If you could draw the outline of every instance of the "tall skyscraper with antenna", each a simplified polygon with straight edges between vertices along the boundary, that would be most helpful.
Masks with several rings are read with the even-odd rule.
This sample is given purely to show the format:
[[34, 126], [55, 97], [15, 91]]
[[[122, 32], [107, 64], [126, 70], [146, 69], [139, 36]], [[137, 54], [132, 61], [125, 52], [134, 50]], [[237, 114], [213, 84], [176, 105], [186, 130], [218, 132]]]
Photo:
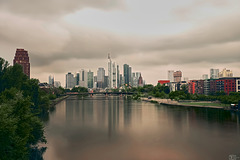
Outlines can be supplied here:
[[119, 66], [114, 62], [112, 62], [111, 56], [112, 55], [108, 54], [108, 87], [109, 89], [114, 88], [118, 88], [119, 86]]
[[113, 88], [113, 67], [110, 52], [108, 55], [108, 88]]

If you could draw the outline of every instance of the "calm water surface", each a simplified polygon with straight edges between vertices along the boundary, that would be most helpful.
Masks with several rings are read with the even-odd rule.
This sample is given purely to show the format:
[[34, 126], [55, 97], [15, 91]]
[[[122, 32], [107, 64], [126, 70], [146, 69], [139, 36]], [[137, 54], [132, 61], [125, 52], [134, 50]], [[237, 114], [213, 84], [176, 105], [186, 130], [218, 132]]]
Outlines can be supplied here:
[[112, 97], [96, 96], [84, 100], [71, 98], [67, 99], [56, 105], [56, 110], [50, 116], [49, 120], [46, 124], [46, 135], [48, 142], [47, 146], [48, 148], [44, 156], [44, 160], [228, 160], [229, 155], [234, 154], [240, 156], [240, 138], [239, 115], [228, 111], [213, 109], [205, 109], [182, 107], [173, 107], [165, 106], [139, 101], [129, 101], [124, 99], [124, 97]]

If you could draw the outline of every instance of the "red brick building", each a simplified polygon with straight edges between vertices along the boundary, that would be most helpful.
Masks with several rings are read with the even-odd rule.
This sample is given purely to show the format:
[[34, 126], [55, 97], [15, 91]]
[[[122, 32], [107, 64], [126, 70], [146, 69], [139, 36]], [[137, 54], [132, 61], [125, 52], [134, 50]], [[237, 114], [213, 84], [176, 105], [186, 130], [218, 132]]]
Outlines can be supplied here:
[[230, 92], [236, 92], [237, 90], [237, 85], [236, 83], [239, 78], [240, 80], [240, 78], [236, 77], [228, 77], [224, 78], [221, 78], [217, 80], [216, 81], [216, 91], [219, 92], [224, 91], [228, 96]]
[[29, 60], [28, 51], [27, 51], [23, 49], [17, 49], [16, 52], [13, 62], [14, 65], [17, 63], [21, 65], [23, 67], [23, 71], [29, 78], [30, 76], [30, 65]]
[[193, 94], [197, 93], [195, 94], [204, 94], [204, 80], [191, 80], [188, 85], [189, 89], [189, 93]]

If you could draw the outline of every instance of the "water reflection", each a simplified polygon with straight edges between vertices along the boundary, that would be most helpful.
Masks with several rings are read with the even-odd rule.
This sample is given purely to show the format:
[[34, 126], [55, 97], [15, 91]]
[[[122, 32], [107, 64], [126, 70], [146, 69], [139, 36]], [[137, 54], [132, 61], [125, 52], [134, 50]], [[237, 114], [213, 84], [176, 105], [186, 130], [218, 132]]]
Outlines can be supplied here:
[[124, 97], [110, 97], [99, 96], [91, 98], [87, 98], [84, 100], [72, 99], [68, 99], [60, 103], [56, 107], [56, 111], [51, 114], [49, 122], [46, 127], [47, 129], [48, 148], [44, 156], [46, 160], [85, 159], [91, 159], [116, 160], [120, 159], [129, 160], [137, 160], [172, 159], [182, 159], [187, 160], [193, 159], [197, 160], [208, 159], [228, 159], [228, 154], [239, 154], [240, 143], [239, 126], [239, 114], [227, 111], [215, 109], [208, 109], [181, 107], [171, 107], [142, 102], [125, 100]]

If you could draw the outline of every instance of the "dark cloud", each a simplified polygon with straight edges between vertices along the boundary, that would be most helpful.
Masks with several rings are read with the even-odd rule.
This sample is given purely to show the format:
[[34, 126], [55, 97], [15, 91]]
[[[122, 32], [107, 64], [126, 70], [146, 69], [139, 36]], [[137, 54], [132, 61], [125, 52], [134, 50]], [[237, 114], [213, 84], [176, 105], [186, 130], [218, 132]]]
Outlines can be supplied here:
[[198, 48], [212, 45], [217, 44], [222, 45], [220, 44], [231, 42], [240, 41], [240, 29], [239, 31], [240, 25], [240, 16], [236, 16], [232, 17], [225, 17], [219, 20], [216, 20], [212, 22], [207, 21], [202, 25], [193, 29], [192, 30], [182, 34], [169, 37], [165, 38], [159, 40], [155, 43], [148, 49], [152, 50], [168, 50], [181, 49], [194, 48]]
[[153, 66], [159, 66], [173, 64], [181, 64], [181, 65], [198, 63], [203, 62], [205, 62], [211, 64], [218, 64], [235, 63], [240, 61], [240, 41], [238, 42], [230, 43], [205, 47], [199, 48], [184, 49], [178, 50], [173, 50], [157, 51], [150, 54], [152, 56], [145, 56], [144, 58], [138, 59], [137, 63], [142, 65]]
[[20, 0], [22, 1], [16, 0], [10, 0], [12, 1], [6, 0], [0, 0], [0, 8], [11, 12], [14, 13], [26, 15], [37, 17], [43, 17], [48, 18], [52, 16], [57, 16], [65, 14], [74, 12], [80, 9], [87, 8], [96, 8], [105, 10], [116, 9], [120, 9], [124, 7], [124, 5], [123, 0]]
[[[107, 53], [111, 52], [114, 57], [135, 55], [128, 59], [133, 61], [139, 59], [136, 63], [144, 65], [160, 65], [173, 64], [196, 63], [200, 62], [219, 63], [229, 63], [239, 61], [240, 57], [239, 50], [240, 52], [240, 21], [237, 21], [238, 16], [233, 18], [223, 19], [212, 24], [208, 24], [186, 33], [179, 35], [159, 39], [157, 38], [133, 37], [124, 37], [119, 35], [102, 32], [97, 32], [90, 30], [80, 29], [80, 31], [71, 29], [69, 39], [62, 49], [55, 53], [43, 56], [41, 53], [36, 50], [33, 51], [31, 57], [34, 66], [40, 66], [47, 65], [53, 62], [53, 61], [75, 59], [106, 59]], [[144, 56], [137, 56], [141, 54]], [[46, 53], [48, 50], [46, 47]]]

